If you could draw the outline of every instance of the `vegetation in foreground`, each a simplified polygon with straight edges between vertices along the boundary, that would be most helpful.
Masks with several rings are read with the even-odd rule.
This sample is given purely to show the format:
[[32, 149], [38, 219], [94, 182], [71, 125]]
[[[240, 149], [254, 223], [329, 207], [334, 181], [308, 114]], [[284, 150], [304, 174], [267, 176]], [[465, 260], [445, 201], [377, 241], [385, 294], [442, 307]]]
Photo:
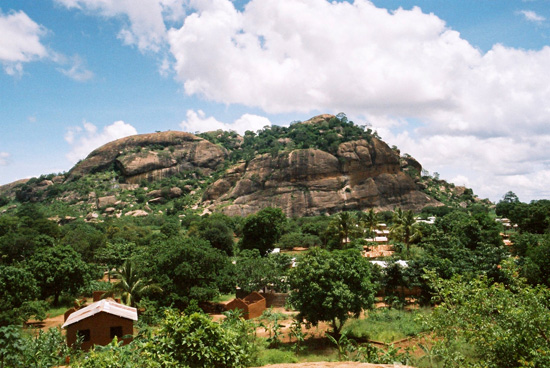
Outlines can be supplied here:
[[[341, 359], [376, 362], [399, 361], [424, 367], [548, 367], [548, 306], [550, 201], [521, 202], [509, 192], [493, 211], [482, 204], [473, 204], [466, 208], [427, 208], [420, 216], [436, 215], [435, 224], [411, 223], [408, 211], [374, 214], [376, 222], [383, 221], [388, 224], [395, 251], [382, 268], [370, 264], [359, 254], [363, 247], [376, 248], [364, 240], [373, 234], [371, 214], [346, 212], [330, 217], [287, 219], [278, 209], [268, 209], [244, 219], [215, 214], [208, 216], [165, 214], [143, 218], [123, 218], [94, 223], [78, 220], [59, 226], [47, 218], [41, 205], [29, 203], [19, 205], [15, 212], [0, 215], [0, 363], [2, 367], [55, 366], [63, 363], [66, 356], [71, 356], [73, 367], [94, 361], [106, 367], [131, 366], [137, 357], [153, 367], [194, 366], [191, 358], [169, 349], [188, 343], [202, 344], [208, 364], [241, 367], [274, 360]], [[42, 318], [51, 306], [63, 305], [106, 285], [97, 282], [106, 270], [114, 270], [118, 281], [151, 287], [131, 287], [112, 290], [146, 311], [141, 318], [140, 334], [132, 344], [123, 347], [116, 342], [86, 354], [68, 350], [56, 329], [33, 336], [20, 328], [29, 317]], [[249, 324], [233, 316], [219, 325], [192, 307], [233, 291], [236, 284], [249, 291], [265, 288], [291, 292], [290, 300], [301, 319], [296, 321], [291, 344], [285, 343], [275, 332], [267, 342], [255, 337]], [[416, 336], [424, 331], [436, 340], [420, 345], [423, 357], [391, 347], [381, 348], [363, 342], [363, 338], [376, 339], [374, 331], [361, 327], [362, 320], [345, 322], [348, 316], [370, 308], [377, 292], [381, 294], [392, 311], [367, 313], [370, 327], [387, 317], [392, 328], [402, 324], [400, 333]], [[437, 305], [432, 316], [422, 318], [421, 328], [412, 326], [418, 321], [404, 323], [400, 313], [411, 301], [403, 291], [408, 289], [417, 289], [416, 303], [428, 306]], [[323, 344], [331, 347], [329, 355], [317, 354], [314, 341], [303, 334], [299, 324], [328, 322], [332, 327]], [[161, 340], [165, 336], [180, 340], [182, 331], [192, 328], [208, 332], [208, 336], [224, 335], [228, 340], [221, 346], [201, 341]], [[309, 245], [311, 250], [291, 255], [270, 253], [271, 248]], [[495, 215], [507, 216], [519, 225], [509, 229], [494, 220]], [[509, 237], [513, 245], [503, 246], [501, 232]], [[133, 271], [131, 277], [122, 271], [130, 266]], [[405, 268], [397, 260], [407, 260]]]

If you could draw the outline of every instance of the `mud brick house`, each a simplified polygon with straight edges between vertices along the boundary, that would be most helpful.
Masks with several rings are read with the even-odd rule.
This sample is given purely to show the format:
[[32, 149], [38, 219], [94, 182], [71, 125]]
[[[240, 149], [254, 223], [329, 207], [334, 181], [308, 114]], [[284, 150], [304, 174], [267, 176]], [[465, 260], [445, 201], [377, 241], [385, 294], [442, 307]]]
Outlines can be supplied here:
[[[105, 299], [97, 301], [86, 307], [75, 311], [68, 315], [65, 322], [62, 327], [67, 329], [67, 345], [72, 346], [76, 341], [78, 336], [82, 336], [83, 340], [81, 348], [88, 351], [93, 345], [106, 345], [110, 343], [115, 336], [120, 340], [124, 336], [133, 335], [133, 322], [138, 320], [136, 308], [123, 305], [111, 299]], [[126, 344], [132, 341], [132, 337], [123, 339], [123, 343]]]
[[266, 299], [260, 294], [256, 292], [253, 292], [247, 296], [243, 299], [237, 298], [228, 303], [225, 307], [226, 310], [230, 310], [241, 309], [243, 312], [243, 318], [247, 320], [250, 319], [255, 318], [260, 316], [266, 308]]

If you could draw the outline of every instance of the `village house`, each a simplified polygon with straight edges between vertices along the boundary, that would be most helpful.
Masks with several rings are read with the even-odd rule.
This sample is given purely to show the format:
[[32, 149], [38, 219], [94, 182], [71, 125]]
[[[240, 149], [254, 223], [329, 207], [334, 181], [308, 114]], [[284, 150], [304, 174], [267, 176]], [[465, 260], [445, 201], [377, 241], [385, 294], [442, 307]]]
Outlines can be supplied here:
[[78, 337], [82, 336], [82, 342], [81, 349], [88, 350], [94, 345], [107, 345], [116, 337], [121, 340], [126, 344], [132, 341], [133, 329], [133, 322], [138, 320], [137, 309], [119, 303], [111, 299], [103, 299], [95, 302], [86, 307], [77, 310], [65, 316], [66, 320], [62, 327], [67, 329], [66, 337], [68, 346], [72, 346], [76, 342]]

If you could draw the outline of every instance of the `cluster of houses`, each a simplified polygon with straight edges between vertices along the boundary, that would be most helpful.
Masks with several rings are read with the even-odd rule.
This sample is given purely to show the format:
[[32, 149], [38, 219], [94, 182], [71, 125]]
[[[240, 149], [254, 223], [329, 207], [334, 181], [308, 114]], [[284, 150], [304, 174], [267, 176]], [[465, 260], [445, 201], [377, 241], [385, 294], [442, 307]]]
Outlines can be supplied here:
[[[101, 298], [103, 292], [94, 292], [93, 303], [80, 309], [72, 308], [67, 311], [64, 316], [65, 321], [62, 327], [66, 329], [67, 345], [72, 346], [79, 340], [81, 349], [88, 350], [95, 345], [107, 345], [116, 337], [125, 344], [132, 342], [133, 330], [133, 323], [138, 320], [137, 309], [122, 304], [117, 300]], [[243, 297], [238, 297], [224, 306], [226, 310], [240, 309], [245, 319], [260, 317], [265, 309], [278, 303], [271, 295], [269, 301], [267, 295], [254, 292]], [[388, 239], [390, 234], [386, 224], [380, 223], [374, 231], [374, 237], [365, 239], [370, 243], [375, 243], [376, 247], [365, 246], [363, 256], [370, 258], [376, 258], [390, 256], [394, 253]], [[507, 229], [514, 227], [507, 218], [495, 219]], [[371, 263], [384, 269], [388, 267], [388, 262], [374, 259]], [[435, 223], [435, 217], [430, 217], [426, 220], [419, 219], [416, 221], [431, 224]], [[505, 245], [511, 245], [508, 234], [501, 233]], [[408, 262], [400, 259], [396, 263], [404, 268], [408, 267]], [[292, 258], [292, 267], [296, 266], [296, 258]], [[271, 253], [279, 253], [280, 249], [276, 248]], [[304, 247], [299, 250], [306, 250]]]

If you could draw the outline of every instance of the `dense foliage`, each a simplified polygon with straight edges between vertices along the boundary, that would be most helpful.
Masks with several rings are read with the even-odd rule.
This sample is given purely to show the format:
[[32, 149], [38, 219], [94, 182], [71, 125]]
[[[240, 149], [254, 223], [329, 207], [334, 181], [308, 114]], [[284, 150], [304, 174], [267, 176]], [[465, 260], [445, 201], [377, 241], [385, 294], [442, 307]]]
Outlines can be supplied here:
[[231, 151], [231, 159], [235, 161], [242, 159], [249, 160], [257, 154], [269, 153], [275, 155], [280, 151], [298, 149], [315, 148], [335, 154], [340, 144], [349, 141], [363, 139], [371, 141], [373, 137], [378, 137], [377, 133], [364, 126], [356, 125], [342, 113], [328, 120], [313, 124], [294, 122], [289, 127], [275, 126], [267, 126], [256, 132], [246, 131], [242, 141], [237, 144], [236, 140], [237, 136], [234, 132], [227, 132], [219, 131], [198, 134], [203, 138], [221, 145]]
[[234, 269], [232, 263], [225, 253], [212, 247], [207, 241], [195, 238], [177, 237], [153, 244], [136, 257], [136, 265], [141, 268], [141, 272], [144, 276], [160, 286], [164, 292], [159, 295], [150, 297], [160, 298], [161, 304], [186, 307], [191, 300], [204, 301], [212, 299], [221, 292], [230, 292], [234, 287], [233, 281]]
[[[434, 279], [433, 283], [437, 293], [437, 306], [433, 312], [432, 326], [442, 339], [438, 346], [438, 351], [446, 367], [487, 367], [491, 368], [510, 367], [547, 367], [550, 363], [550, 342], [547, 335], [550, 330], [550, 291], [544, 287], [530, 287], [515, 275], [510, 276], [511, 284], [494, 283], [485, 276], [468, 279], [457, 277], [447, 281]], [[473, 348], [474, 354], [469, 357], [455, 350], [456, 342], [465, 341]]]
[[370, 263], [356, 250], [333, 251], [332, 253], [319, 248], [314, 248], [300, 260], [299, 264], [290, 274], [290, 287], [292, 291], [289, 301], [299, 312], [298, 320], [304, 319], [315, 326], [321, 321], [327, 321], [331, 324], [335, 333], [339, 333], [350, 314], [358, 316], [363, 309], [370, 308], [374, 302], [375, 286], [371, 279], [371, 270]]
[[262, 255], [266, 255], [268, 251], [272, 249], [281, 236], [283, 227], [286, 221], [286, 217], [281, 209], [268, 207], [261, 210], [255, 214], [249, 216], [244, 220], [242, 231], [243, 237], [240, 246], [243, 249], [257, 249]]

